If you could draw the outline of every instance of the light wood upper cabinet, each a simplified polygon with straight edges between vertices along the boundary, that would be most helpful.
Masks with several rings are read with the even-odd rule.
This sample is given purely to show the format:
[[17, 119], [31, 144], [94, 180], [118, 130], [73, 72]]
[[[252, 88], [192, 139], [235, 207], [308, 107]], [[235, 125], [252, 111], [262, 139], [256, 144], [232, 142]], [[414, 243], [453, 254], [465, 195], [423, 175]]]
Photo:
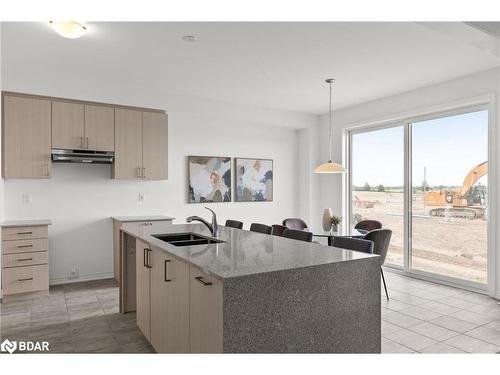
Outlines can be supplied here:
[[200, 271], [198, 268], [190, 265], [190, 351], [193, 353], [223, 353], [223, 285], [221, 281], [212, 276]]
[[168, 131], [167, 114], [156, 112], [145, 112], [115, 108], [115, 152], [114, 175], [114, 179], [137, 179], [158, 180], [167, 179], [168, 151]]
[[167, 179], [168, 157], [168, 130], [167, 115], [163, 113], [143, 112], [143, 178], [151, 180], [158, 180]]
[[114, 138], [114, 108], [105, 106], [89, 105], [85, 105], [84, 127], [85, 149], [101, 151], [115, 151]]
[[115, 160], [113, 170], [113, 177], [116, 179], [140, 179], [142, 175], [142, 112], [133, 110], [115, 108]]
[[2, 177], [7, 178], [45, 178], [50, 177], [51, 167], [51, 101], [26, 97], [22, 97], [3, 95], [3, 140]]
[[157, 352], [162, 353], [187, 353], [190, 351], [189, 338], [189, 265], [161, 250], [153, 248], [152, 256], [154, 260], [151, 270], [151, 343]]
[[136, 243], [136, 318], [138, 327], [146, 338], [150, 341], [151, 339], [150, 293], [150, 269], [149, 262], [152, 261], [150, 255], [149, 246], [141, 241], [137, 240]]
[[84, 120], [84, 104], [60, 101], [52, 101], [52, 148], [65, 149], [85, 149]]

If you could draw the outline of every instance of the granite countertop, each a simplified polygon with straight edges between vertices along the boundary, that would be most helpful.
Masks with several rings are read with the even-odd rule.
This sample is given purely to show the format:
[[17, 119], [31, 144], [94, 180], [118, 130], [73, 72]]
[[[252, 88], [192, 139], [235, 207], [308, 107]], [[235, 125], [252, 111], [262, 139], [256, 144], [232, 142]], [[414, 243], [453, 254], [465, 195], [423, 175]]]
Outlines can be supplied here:
[[35, 226], [41, 226], [50, 225], [52, 224], [51, 220], [47, 219], [38, 219], [36, 220], [12, 220], [4, 221], [0, 223], [0, 227], [4, 228], [11, 227]]
[[124, 223], [120, 229], [126, 233], [182, 259], [221, 279], [252, 275], [262, 273], [314, 266], [325, 264], [354, 261], [369, 258], [378, 258], [378, 255], [369, 254], [358, 252], [280, 237], [220, 226], [218, 239], [226, 242], [214, 244], [178, 247], [153, 237], [153, 234], [181, 233], [192, 232], [210, 237], [210, 231], [202, 224], [173, 224], [166, 227], [149, 226], [139, 227]]
[[172, 220], [176, 219], [174, 217], [163, 215], [140, 215], [136, 216], [112, 216], [111, 218], [116, 221], [123, 222], [130, 222], [149, 221], [157, 221]]

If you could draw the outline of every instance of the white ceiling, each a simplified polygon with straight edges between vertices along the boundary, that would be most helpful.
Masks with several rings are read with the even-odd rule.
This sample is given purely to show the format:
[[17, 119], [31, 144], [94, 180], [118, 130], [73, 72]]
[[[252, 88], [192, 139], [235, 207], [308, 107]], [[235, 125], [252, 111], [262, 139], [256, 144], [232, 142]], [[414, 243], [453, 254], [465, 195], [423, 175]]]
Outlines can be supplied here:
[[[168, 95], [192, 96], [256, 107], [295, 111], [316, 114], [325, 113], [328, 108], [328, 88], [323, 79], [330, 77], [336, 78], [335, 93], [335, 108], [341, 108], [500, 66], [500, 60], [493, 50], [478, 47], [465, 39], [421, 23], [155, 23], [89, 23], [87, 36], [76, 40], [65, 39], [56, 34], [44, 23], [2, 23], [2, 88], [12, 89], [18, 78], [47, 81], [48, 85], [55, 80], [71, 85], [83, 80], [96, 83], [101, 91], [114, 86], [124, 90], [142, 90]], [[457, 23], [462, 33], [482, 33], [477, 29], [468, 25]], [[196, 36], [200, 39], [194, 43], [183, 42], [180, 37], [187, 34]]]

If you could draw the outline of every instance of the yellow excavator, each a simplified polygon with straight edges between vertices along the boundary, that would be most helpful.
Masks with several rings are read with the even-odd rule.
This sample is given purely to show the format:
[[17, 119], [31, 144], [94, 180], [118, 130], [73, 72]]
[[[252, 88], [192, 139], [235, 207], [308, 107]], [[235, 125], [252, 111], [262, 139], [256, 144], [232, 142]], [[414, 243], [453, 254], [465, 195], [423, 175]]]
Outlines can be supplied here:
[[430, 191], [426, 192], [424, 196], [426, 206], [439, 206], [428, 211], [430, 216], [451, 217], [474, 219], [485, 219], [485, 212], [487, 207], [486, 202], [486, 196], [485, 191], [475, 187], [476, 182], [482, 177], [487, 174], [487, 161], [476, 166], [467, 174], [461, 187], [453, 189], [445, 189]]

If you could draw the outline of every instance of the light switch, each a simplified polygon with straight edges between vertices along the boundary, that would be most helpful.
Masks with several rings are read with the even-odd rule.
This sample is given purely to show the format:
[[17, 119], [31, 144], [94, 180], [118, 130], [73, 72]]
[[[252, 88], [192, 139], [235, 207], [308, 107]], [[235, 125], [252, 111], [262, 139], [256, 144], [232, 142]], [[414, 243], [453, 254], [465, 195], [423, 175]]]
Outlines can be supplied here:
[[138, 201], [139, 203], [143, 203], [144, 201], [144, 193], [139, 193], [138, 196]]

